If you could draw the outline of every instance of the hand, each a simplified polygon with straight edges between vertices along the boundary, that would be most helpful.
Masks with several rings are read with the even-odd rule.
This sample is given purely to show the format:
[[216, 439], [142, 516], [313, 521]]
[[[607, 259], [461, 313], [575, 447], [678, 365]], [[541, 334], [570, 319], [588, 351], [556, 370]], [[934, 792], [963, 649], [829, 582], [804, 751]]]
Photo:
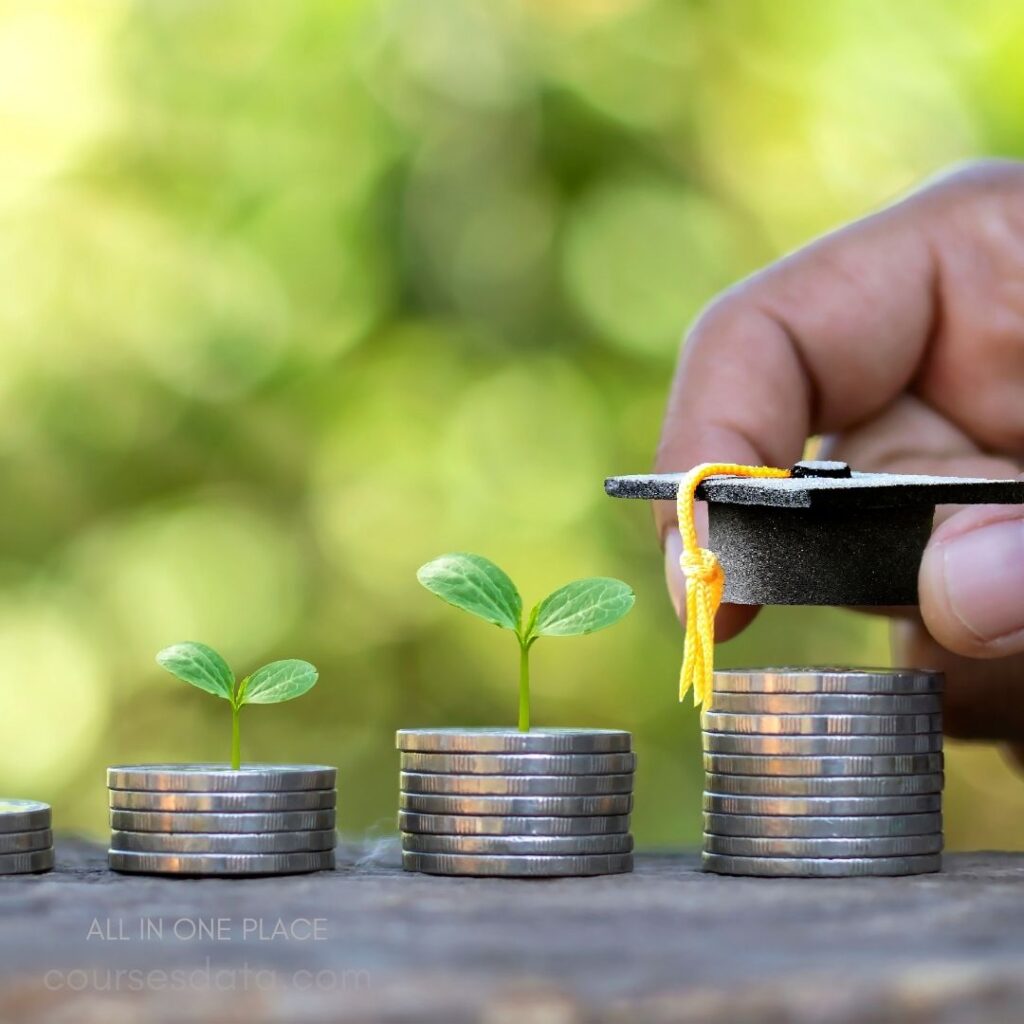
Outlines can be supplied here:
[[[839, 459], [865, 471], [1008, 478], [1019, 475], [1024, 457], [1024, 164], [988, 162], [959, 170], [885, 210], [825, 237], [728, 290], [700, 316], [684, 347], [670, 398], [656, 465], [660, 472], [683, 471], [700, 462], [725, 461], [786, 467], [800, 459], [808, 436], [825, 435], [821, 458]], [[919, 572], [920, 611], [894, 613], [897, 662], [947, 672], [946, 728], [953, 735], [1024, 742], [1024, 506], [981, 506], [941, 510]], [[680, 545], [672, 503], [657, 503], [656, 518], [665, 550], [667, 582], [678, 613], [684, 614]], [[716, 622], [719, 640], [735, 634], [753, 618], [757, 609], [724, 605]]]

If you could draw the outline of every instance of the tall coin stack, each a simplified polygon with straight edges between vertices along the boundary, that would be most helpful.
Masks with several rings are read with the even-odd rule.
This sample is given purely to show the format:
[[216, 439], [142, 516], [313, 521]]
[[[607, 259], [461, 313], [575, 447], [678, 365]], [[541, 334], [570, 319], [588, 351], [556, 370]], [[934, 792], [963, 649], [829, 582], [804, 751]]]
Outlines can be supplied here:
[[941, 806], [943, 775], [941, 697], [943, 678], [936, 672], [909, 670], [823, 669], [723, 670], [715, 674], [713, 698], [703, 716], [705, 783], [703, 865], [706, 870], [730, 875], [805, 876], [906, 875], [939, 871], [943, 844]]
[[629, 732], [610, 730], [538, 729], [525, 732], [507, 729], [422, 729], [397, 732], [401, 771], [399, 824], [405, 870], [447, 875], [534, 877], [600, 875], [632, 871], [633, 839], [629, 829], [635, 762]]
[[49, 805], [35, 801], [0, 798], [0, 875], [37, 873], [51, 870], [54, 865], [54, 858], [51, 810]]
[[336, 768], [318, 765], [249, 765], [235, 771], [223, 765], [167, 765], [119, 765], [108, 769], [111, 843], [108, 855], [110, 868], [121, 872], [197, 876], [283, 875], [334, 869]]

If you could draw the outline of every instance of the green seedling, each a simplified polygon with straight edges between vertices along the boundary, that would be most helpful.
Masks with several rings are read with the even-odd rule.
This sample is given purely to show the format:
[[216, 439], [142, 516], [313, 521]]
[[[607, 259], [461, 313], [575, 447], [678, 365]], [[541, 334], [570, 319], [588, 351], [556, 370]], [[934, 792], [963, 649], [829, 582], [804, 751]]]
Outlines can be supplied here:
[[317, 683], [318, 671], [312, 664], [299, 660], [285, 660], [269, 663], [236, 683], [234, 673], [220, 654], [202, 643], [185, 642], [164, 649], [156, 657], [157, 663], [176, 677], [198, 688], [228, 701], [231, 707], [232, 721], [231, 766], [235, 771], [241, 767], [240, 712], [243, 706], [250, 704], [275, 704], [294, 699], [309, 691]]
[[448, 603], [515, 634], [520, 648], [518, 729], [524, 732], [530, 729], [530, 678], [529, 651], [540, 636], [572, 636], [588, 634], [612, 625], [622, 618], [634, 605], [635, 595], [628, 585], [614, 578], [590, 578], [572, 582], [554, 591], [535, 606], [524, 622], [522, 599], [514, 583], [504, 571], [488, 559], [475, 554], [455, 553], [440, 556], [420, 568], [416, 577], [424, 587]]

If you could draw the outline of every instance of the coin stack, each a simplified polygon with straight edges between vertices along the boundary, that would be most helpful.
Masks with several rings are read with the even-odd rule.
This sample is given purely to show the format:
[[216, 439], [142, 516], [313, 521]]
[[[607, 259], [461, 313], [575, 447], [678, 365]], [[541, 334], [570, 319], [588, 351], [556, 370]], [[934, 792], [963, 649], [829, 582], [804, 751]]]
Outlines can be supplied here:
[[705, 781], [703, 866], [705, 870], [732, 875], [802, 876], [906, 875], [939, 871], [943, 841], [941, 812], [942, 768], [941, 674], [918, 670], [774, 669], [720, 671], [715, 674], [714, 693], [703, 719]]
[[0, 875], [36, 873], [52, 870], [54, 864], [54, 856], [51, 811], [50, 805], [35, 801], [0, 798]]
[[108, 856], [111, 869], [129, 873], [210, 876], [281, 875], [334, 869], [336, 768], [318, 765], [249, 765], [236, 770], [217, 764], [181, 765], [120, 765], [108, 769], [111, 845]]
[[536, 729], [527, 732], [505, 729], [422, 729], [397, 732], [401, 771], [399, 824], [405, 870], [434, 874], [515, 877], [604, 875], [632, 871], [633, 838], [629, 831], [635, 761], [629, 732], [608, 730]]

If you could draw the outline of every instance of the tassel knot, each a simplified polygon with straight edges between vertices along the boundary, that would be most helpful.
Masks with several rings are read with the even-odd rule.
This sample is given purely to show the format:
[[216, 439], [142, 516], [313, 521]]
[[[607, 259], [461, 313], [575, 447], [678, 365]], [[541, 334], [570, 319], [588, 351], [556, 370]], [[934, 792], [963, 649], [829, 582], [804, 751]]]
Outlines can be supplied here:
[[686, 580], [686, 624], [683, 662], [680, 677], [680, 701], [692, 687], [696, 706], [710, 699], [712, 694], [714, 665], [714, 622], [724, 593], [725, 577], [720, 562], [712, 551], [699, 546], [695, 522], [694, 507], [696, 490], [707, 477], [720, 475], [759, 478], [784, 478], [790, 475], [788, 470], [730, 464], [702, 464], [691, 470], [680, 482], [677, 500], [677, 512], [683, 548], [680, 565]]

